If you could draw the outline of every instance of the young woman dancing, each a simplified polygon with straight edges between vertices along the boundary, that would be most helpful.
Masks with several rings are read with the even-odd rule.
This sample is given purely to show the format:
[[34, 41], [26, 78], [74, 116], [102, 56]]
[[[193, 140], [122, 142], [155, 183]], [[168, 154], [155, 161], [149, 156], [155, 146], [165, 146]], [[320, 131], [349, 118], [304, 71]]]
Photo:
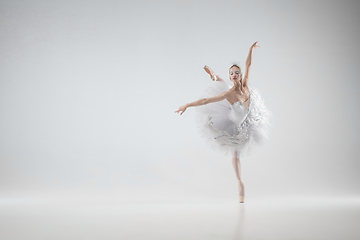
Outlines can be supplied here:
[[257, 89], [249, 88], [249, 80], [253, 50], [259, 47], [256, 41], [250, 48], [248, 56], [245, 63], [246, 67], [244, 77], [242, 74], [240, 66], [236, 64], [232, 65], [229, 70], [229, 76], [231, 83], [222, 79], [212, 71], [209, 67], [205, 66], [204, 69], [214, 81], [214, 85], [207, 92], [208, 96], [196, 101], [181, 106], [175, 113], [183, 114], [188, 107], [202, 106], [198, 108], [199, 116], [198, 121], [200, 129], [207, 139], [221, 149], [232, 153], [232, 163], [238, 183], [239, 199], [240, 203], [244, 203], [245, 194], [244, 185], [241, 179], [241, 172], [240, 157], [252, 150], [254, 146], [259, 145], [268, 138], [268, 134], [270, 125], [269, 120], [270, 113], [266, 107]]

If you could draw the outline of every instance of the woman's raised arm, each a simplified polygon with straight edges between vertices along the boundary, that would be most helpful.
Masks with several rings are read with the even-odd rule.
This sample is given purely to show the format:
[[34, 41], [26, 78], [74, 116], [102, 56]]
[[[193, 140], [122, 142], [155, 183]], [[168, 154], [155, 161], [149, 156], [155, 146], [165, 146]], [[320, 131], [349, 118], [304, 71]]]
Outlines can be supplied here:
[[244, 86], [248, 86], [249, 78], [252, 62], [252, 57], [253, 49], [260, 47], [260, 46], [257, 45], [258, 41], [256, 41], [250, 48], [248, 56], [245, 63], [245, 71], [243, 83]]
[[179, 108], [179, 109], [174, 112], [176, 113], [180, 113], [180, 115], [182, 115], [188, 107], [192, 107], [204, 105], [215, 102], [218, 102], [223, 100], [226, 99], [226, 96], [228, 92], [224, 92], [214, 97], [207, 98], [203, 98], [198, 100], [184, 105], [180, 107]]

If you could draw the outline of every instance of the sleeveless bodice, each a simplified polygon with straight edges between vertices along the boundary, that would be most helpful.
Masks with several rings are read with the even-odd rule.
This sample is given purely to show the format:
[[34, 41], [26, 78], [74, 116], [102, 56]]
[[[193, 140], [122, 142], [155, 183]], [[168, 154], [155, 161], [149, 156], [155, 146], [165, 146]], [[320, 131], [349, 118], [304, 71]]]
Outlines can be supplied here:
[[229, 113], [229, 118], [234, 124], [238, 125], [242, 123], [246, 118], [248, 114], [248, 111], [246, 107], [242, 102], [238, 101], [239, 102], [235, 102], [232, 106], [231, 104], [231, 109]]

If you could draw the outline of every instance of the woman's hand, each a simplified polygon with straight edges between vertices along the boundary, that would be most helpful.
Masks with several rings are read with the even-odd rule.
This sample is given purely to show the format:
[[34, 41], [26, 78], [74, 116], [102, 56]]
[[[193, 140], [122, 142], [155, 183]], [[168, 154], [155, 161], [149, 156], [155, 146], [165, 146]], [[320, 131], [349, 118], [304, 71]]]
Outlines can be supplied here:
[[252, 50], [256, 48], [259, 48], [261, 46], [257, 45], [258, 41], [256, 41], [251, 47], [250, 49]]
[[179, 108], [176, 112], [175, 110], [175, 113], [180, 113], [181, 116], [183, 113], [184, 113], [188, 106], [186, 105], [188, 104], [184, 105], [180, 107]]

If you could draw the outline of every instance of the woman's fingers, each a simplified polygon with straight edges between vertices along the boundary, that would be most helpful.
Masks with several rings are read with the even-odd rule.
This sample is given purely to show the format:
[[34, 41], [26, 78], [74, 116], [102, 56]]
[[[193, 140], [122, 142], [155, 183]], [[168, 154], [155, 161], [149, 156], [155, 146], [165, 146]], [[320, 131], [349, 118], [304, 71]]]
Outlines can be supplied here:
[[181, 116], [185, 110], [181, 110], [179, 107], [179, 109], [174, 112], [176, 113], [180, 113]]
[[257, 40], [252, 46], [253, 48], [257, 48], [261, 46], [258, 45], [257, 46], [258, 42]]

